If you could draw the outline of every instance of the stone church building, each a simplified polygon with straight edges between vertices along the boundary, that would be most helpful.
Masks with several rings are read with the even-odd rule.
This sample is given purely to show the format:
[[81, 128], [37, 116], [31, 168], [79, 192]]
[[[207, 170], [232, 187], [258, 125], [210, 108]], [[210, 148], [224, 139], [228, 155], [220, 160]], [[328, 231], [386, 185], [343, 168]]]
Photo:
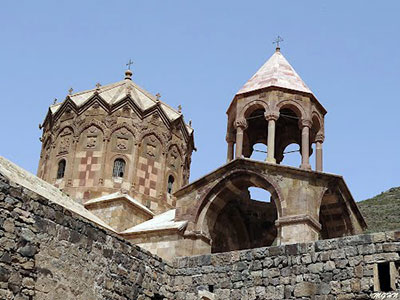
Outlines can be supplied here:
[[[227, 104], [227, 155], [226, 164], [194, 181], [189, 183], [192, 151], [196, 150], [191, 122], [186, 122], [180, 108], [175, 109], [133, 82], [133, 72], [126, 70], [124, 80], [79, 92], [70, 90], [64, 101], [51, 105], [42, 124], [42, 145], [37, 177], [0, 157], [0, 228], [0, 266], [0, 295], [24, 295], [17, 299], [101, 299], [334, 299], [343, 293], [345, 299], [378, 291], [394, 290], [396, 286], [400, 233], [369, 235], [360, 235], [366, 228], [366, 224], [343, 178], [323, 171], [324, 118], [327, 111], [285, 58], [278, 47], [272, 55]], [[302, 163], [297, 167], [283, 165], [285, 150], [290, 144], [298, 144]], [[267, 191], [271, 196], [263, 201], [252, 199], [249, 189], [256, 187]], [[267, 147], [265, 161], [251, 159], [257, 143]], [[315, 151], [315, 169], [311, 168], [310, 157]]]
[[[182, 256], [220, 252], [291, 243], [312, 241], [361, 233], [365, 223], [342, 177], [323, 172], [322, 146], [324, 139], [324, 118], [326, 110], [277, 48], [274, 54], [235, 95], [227, 109], [227, 164], [189, 184], [191, 157], [194, 148], [194, 131], [190, 124], [186, 124], [180, 110], [176, 110], [134, 83], [131, 70], [127, 70], [123, 81], [102, 86], [98, 83], [94, 89], [75, 93], [71, 90], [64, 101], [51, 106], [43, 123], [42, 148], [37, 176], [56, 186], [107, 224], [119, 235], [166, 259]], [[281, 165], [286, 147], [294, 142], [301, 148], [301, 165], [297, 168]], [[265, 162], [249, 159], [256, 143], [266, 144], [268, 152]], [[267, 190], [272, 196], [264, 202], [252, 200], [248, 190], [251, 186]], [[312, 144], [316, 144], [316, 170], [311, 170], [309, 157], [312, 152]]]

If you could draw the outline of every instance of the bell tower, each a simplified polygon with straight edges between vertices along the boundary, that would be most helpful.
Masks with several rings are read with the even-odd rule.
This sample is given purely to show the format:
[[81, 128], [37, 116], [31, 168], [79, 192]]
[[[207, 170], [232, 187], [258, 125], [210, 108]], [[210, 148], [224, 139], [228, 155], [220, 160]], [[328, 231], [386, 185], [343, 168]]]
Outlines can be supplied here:
[[228, 144], [227, 161], [242, 157], [249, 158], [254, 150], [253, 146], [258, 143], [266, 144], [267, 148], [266, 162], [273, 164], [279, 164], [283, 161], [285, 148], [291, 144], [298, 144], [301, 154], [301, 163], [300, 168], [310, 170], [311, 166], [309, 158], [312, 153], [312, 144], [316, 143], [316, 158], [315, 167], [316, 171], [323, 171], [322, 146], [324, 139], [324, 117], [327, 112], [307, 86], [282, 54], [278, 45], [274, 53], [267, 61], [246, 83], [236, 94], [227, 111], [228, 118], [227, 135], [226, 139]]

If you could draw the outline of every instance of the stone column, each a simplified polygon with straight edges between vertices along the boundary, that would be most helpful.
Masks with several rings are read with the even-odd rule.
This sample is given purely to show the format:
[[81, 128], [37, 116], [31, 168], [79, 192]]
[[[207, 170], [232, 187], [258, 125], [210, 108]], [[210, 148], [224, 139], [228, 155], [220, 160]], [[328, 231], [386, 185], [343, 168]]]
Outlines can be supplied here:
[[310, 120], [301, 120], [301, 124], [300, 124], [302, 132], [302, 141], [301, 150], [302, 162], [300, 167], [304, 169], [310, 170], [311, 166], [309, 162], [309, 136], [310, 130], [312, 123]]
[[267, 153], [267, 156], [266, 161], [269, 163], [276, 163], [275, 154], [275, 124], [279, 117], [279, 112], [266, 112], [264, 115], [268, 123]]
[[243, 143], [243, 137], [244, 131], [247, 127], [247, 121], [244, 119], [240, 119], [236, 121], [235, 120], [236, 134], [236, 145], [235, 158], [239, 158], [242, 157]]
[[227, 162], [229, 162], [233, 160], [234, 152], [234, 141], [235, 143], [234, 137], [232, 133], [227, 133], [226, 138], [227, 144], [228, 142], [227, 153]]
[[324, 136], [322, 133], [318, 133], [316, 136], [315, 140], [316, 144], [316, 171], [320, 171], [321, 173], [323, 170], [323, 154], [322, 145], [324, 141]]
[[274, 222], [278, 230], [278, 234], [279, 244], [283, 245], [284, 244], [301, 243], [312, 242], [318, 240], [318, 236], [321, 229], [321, 224], [314, 218], [307, 214], [301, 214], [299, 215], [295, 215], [277, 218], [279, 219]]

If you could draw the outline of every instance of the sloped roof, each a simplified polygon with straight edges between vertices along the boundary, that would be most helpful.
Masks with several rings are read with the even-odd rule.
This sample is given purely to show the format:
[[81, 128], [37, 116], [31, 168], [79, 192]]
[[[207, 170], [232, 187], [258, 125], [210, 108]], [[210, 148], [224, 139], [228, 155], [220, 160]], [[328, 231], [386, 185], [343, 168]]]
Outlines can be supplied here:
[[[159, 105], [165, 113], [168, 118], [171, 122], [176, 120], [182, 115], [181, 113], [165, 103], [156, 99], [158, 98], [140, 87], [127, 76], [124, 80], [89, 90], [79, 92], [69, 95], [69, 97], [79, 108], [83, 105], [97, 93], [103, 100], [111, 106], [116, 104], [127, 97], [129, 95], [140, 109], [144, 111], [157, 105]], [[62, 103], [58, 103], [50, 106], [50, 112], [54, 115], [62, 105]], [[188, 125], [186, 125], [189, 133], [190, 133], [194, 130]]]
[[119, 199], [124, 199], [126, 200], [133, 205], [143, 211], [152, 216], [154, 216], [154, 212], [127, 194], [124, 194], [120, 192], [115, 192], [117, 193], [110, 194], [96, 198], [90, 200], [84, 203], [84, 206], [87, 206], [93, 204], [111, 201]]
[[155, 231], [161, 230], [174, 229], [180, 230], [184, 229], [187, 224], [187, 221], [174, 221], [176, 209], [173, 209], [156, 216], [153, 218], [147, 221], [137, 225], [122, 232], [119, 234], [130, 234]]
[[313, 94], [311, 90], [307, 86], [279, 50], [278, 48], [275, 52], [266, 62], [246, 83], [238, 92], [237, 95], [273, 86], [307, 93]]
[[116, 231], [95, 215], [89, 211], [82, 205], [73, 200], [57, 188], [18, 166], [5, 158], [0, 156], [0, 173], [11, 181], [26, 188], [51, 201], [97, 224], [114, 232]]

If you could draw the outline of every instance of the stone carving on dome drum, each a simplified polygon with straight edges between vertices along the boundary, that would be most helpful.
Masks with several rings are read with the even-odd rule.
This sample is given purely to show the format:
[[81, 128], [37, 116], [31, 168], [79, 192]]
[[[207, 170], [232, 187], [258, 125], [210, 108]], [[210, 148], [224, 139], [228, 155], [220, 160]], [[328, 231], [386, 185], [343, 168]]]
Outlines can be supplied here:
[[98, 131], [99, 131], [97, 127], [96, 126], [92, 126], [88, 128], [88, 133], [87, 135], [85, 148], [90, 149], [92, 149], [96, 148], [97, 144]]
[[69, 148], [72, 140], [72, 133], [71, 129], [67, 128], [66, 128], [61, 132], [60, 137], [59, 151], [58, 154], [65, 154], [69, 152]]
[[119, 150], [127, 150], [128, 148], [129, 139], [126, 137], [117, 137], [116, 148]]
[[152, 114], [151, 118], [150, 123], [155, 126], [160, 126], [162, 123], [160, 119], [158, 114], [154, 113], [155, 114]]
[[96, 147], [97, 141], [97, 136], [88, 136], [90, 135], [87, 136], [86, 147], [88, 149], [92, 149]]
[[170, 152], [169, 157], [169, 166], [174, 169], [177, 169], [179, 166], [180, 162], [179, 157], [179, 153], [176, 148], [175, 146]]
[[107, 116], [107, 117], [103, 119], [103, 123], [107, 126], [106, 127], [110, 128], [111, 127], [117, 123], [117, 119], [113, 116]]
[[129, 106], [124, 106], [122, 110], [122, 116], [125, 117], [130, 117], [130, 114], [131, 110]]
[[147, 145], [147, 147], [146, 154], [152, 157], [155, 157], [156, 149], [156, 145], [149, 142]]

